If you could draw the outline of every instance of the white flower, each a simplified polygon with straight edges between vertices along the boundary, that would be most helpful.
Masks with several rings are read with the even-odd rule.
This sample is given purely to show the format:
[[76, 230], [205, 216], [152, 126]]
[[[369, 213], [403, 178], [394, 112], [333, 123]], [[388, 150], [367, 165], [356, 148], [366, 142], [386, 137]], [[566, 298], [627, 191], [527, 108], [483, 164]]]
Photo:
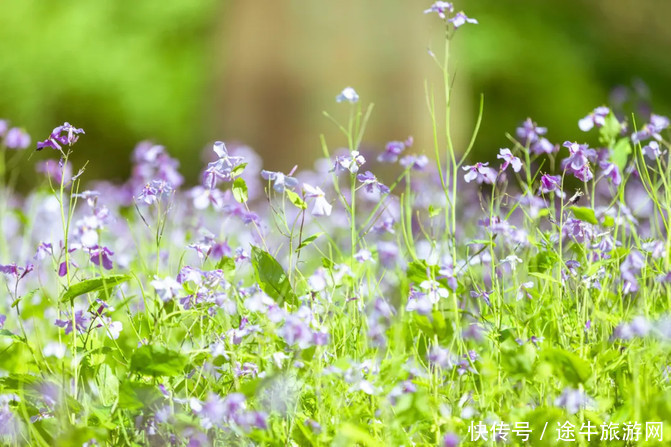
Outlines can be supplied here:
[[314, 216], [330, 216], [332, 209], [332, 205], [328, 203], [325, 197], [325, 193], [318, 187], [314, 187], [308, 184], [303, 183], [303, 187], [306, 197], [314, 197], [315, 199], [313, 207], [311, 214]]
[[355, 90], [351, 87], [347, 87], [335, 98], [338, 103], [342, 102], [347, 101], [351, 103], [355, 103], [359, 101], [359, 96]]

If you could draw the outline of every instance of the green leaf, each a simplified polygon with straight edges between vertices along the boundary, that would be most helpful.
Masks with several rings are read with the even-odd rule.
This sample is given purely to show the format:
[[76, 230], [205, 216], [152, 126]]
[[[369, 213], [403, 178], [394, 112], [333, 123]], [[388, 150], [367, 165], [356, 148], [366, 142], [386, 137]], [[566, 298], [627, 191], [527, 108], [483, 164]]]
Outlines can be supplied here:
[[303, 240], [296, 250], [297, 251], [298, 251], [310, 244], [323, 234], [323, 232], [320, 232], [308, 237]]
[[580, 220], [597, 226], [599, 222], [596, 218], [594, 210], [590, 208], [586, 207], [580, 207], [572, 206], [570, 208], [576, 218]]
[[61, 302], [65, 302], [70, 301], [83, 294], [105, 290], [110, 293], [113, 288], [118, 285], [129, 280], [131, 277], [128, 275], [112, 275], [104, 277], [94, 278], [82, 281], [76, 284], [71, 285], [61, 298]]
[[553, 348], [543, 351], [545, 361], [551, 364], [555, 373], [562, 376], [568, 382], [575, 385], [586, 382], [592, 376], [592, 371], [589, 363], [577, 355], [560, 348]]
[[277, 303], [281, 305], [286, 301], [290, 304], [296, 304], [297, 298], [292, 288], [288, 278], [282, 267], [274, 257], [265, 251], [256, 247], [252, 247], [252, 264], [254, 268], [258, 284], [266, 294], [275, 299]]
[[605, 145], [610, 145], [617, 137], [621, 133], [622, 126], [616, 116], [611, 112], [606, 118], [605, 116], [604, 125], [599, 129], [600, 139], [601, 143]]
[[248, 163], [242, 163], [233, 168], [233, 170], [231, 172], [231, 177], [235, 178], [241, 175]]
[[182, 373], [189, 360], [182, 354], [164, 347], [155, 345], [143, 345], [136, 350], [132, 355], [130, 369], [135, 372], [156, 377], [157, 376], [176, 376]]
[[442, 210], [442, 208], [438, 208], [433, 206], [434, 205], [429, 205], [428, 210], [430, 219], [431, 218], [433, 218], [441, 214]]
[[557, 255], [553, 252], [549, 251], [541, 251], [534, 257], [530, 260], [528, 268], [529, 268], [529, 272], [543, 273], [553, 268], [559, 260]]
[[17, 335], [6, 329], [0, 329], [0, 337], [8, 337], [14, 339], [18, 341], [23, 341], [23, 338]]
[[290, 190], [286, 189], [285, 190], [287, 196], [293, 205], [294, 204], [297, 208], [302, 209], [306, 209], [307, 207], [307, 203], [296, 193]]
[[615, 144], [612, 150], [611, 160], [618, 168], [622, 173], [627, 163], [628, 154], [632, 153], [632, 148], [630, 142], [628, 138], [622, 138]]
[[245, 203], [248, 199], [248, 188], [243, 178], [237, 177], [233, 183], [232, 190], [235, 200], [241, 203]]
[[125, 381], [119, 386], [118, 407], [125, 410], [137, 410], [147, 406], [147, 407], [158, 401], [162, 400], [163, 397], [157, 387], [142, 383], [130, 381]]
[[216, 268], [224, 271], [224, 273], [227, 273], [235, 270], [236, 266], [235, 261], [232, 257], [222, 257], [220, 261], [216, 264]]

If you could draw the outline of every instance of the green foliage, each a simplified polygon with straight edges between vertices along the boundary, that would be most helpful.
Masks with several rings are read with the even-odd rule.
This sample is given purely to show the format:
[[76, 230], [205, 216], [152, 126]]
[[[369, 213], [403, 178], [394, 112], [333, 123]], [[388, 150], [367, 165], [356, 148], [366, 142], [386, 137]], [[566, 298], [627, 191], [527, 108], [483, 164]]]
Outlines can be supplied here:
[[252, 262], [259, 285], [264, 292], [276, 300], [278, 304], [282, 305], [285, 301], [290, 304], [296, 304], [297, 298], [287, 276], [283, 268], [275, 258], [267, 252], [253, 246], [252, 251]]

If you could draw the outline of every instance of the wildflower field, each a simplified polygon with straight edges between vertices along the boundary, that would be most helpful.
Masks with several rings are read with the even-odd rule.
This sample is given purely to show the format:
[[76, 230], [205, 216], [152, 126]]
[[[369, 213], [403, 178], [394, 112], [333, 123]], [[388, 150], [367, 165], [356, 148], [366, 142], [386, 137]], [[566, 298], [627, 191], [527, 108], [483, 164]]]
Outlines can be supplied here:
[[[434, 147], [416, 147], [408, 135], [396, 135], [376, 154], [359, 151], [373, 107], [352, 87], [344, 88], [324, 117], [341, 131], [341, 141], [315, 141], [323, 156], [313, 167], [277, 173], [249, 147], [218, 142], [207, 149], [211, 161], [203, 168], [200, 185], [187, 187], [168, 148], [146, 140], [134, 148], [132, 173], [123, 185], [87, 177], [86, 166], [72, 165], [71, 154], [88, 150], [85, 130], [67, 122], [33, 139], [16, 123], [0, 119], [0, 273], [0, 446], [226, 446], [241, 445], [306, 446], [609, 445], [667, 445], [671, 436], [671, 315], [671, 179], [669, 119], [659, 114], [620, 116], [603, 104], [575, 121], [585, 141], [566, 141], [530, 118], [502, 137], [496, 161], [479, 162], [470, 156], [481, 124], [483, 101], [468, 146], [453, 144], [450, 110], [454, 84], [450, 45], [453, 38], [468, 39], [468, 29], [480, 23], [441, 0], [422, 12], [445, 33], [444, 47], [430, 52], [445, 83], [426, 86], [427, 113], [432, 117]], [[54, 157], [38, 164], [31, 191], [18, 193], [14, 185], [26, 151], [46, 151]]]

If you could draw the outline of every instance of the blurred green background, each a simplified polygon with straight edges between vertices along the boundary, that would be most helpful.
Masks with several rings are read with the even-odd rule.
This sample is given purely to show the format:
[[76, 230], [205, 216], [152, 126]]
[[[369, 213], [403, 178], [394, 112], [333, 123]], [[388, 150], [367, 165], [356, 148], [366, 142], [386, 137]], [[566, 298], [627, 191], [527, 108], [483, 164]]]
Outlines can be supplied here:
[[[424, 80], [439, 86], [437, 70], [426, 50], [441, 51], [442, 25], [437, 16], [421, 14], [432, 2], [399, 0], [340, 0], [336, 2], [313, 0], [280, 0], [272, 2], [198, 0], [93, 2], [82, 0], [55, 3], [35, 0], [1, 0], [0, 7], [0, 117], [26, 129], [35, 141], [46, 138], [53, 127], [67, 120], [86, 131], [76, 149], [75, 165], [90, 160], [86, 178], [125, 179], [130, 171], [129, 155], [137, 141], [151, 139], [166, 146], [182, 163], [182, 171], [192, 183], [203, 164], [202, 150], [216, 139], [248, 144], [263, 155], [265, 168], [289, 170], [295, 163], [308, 168], [320, 154], [319, 134], [324, 132], [333, 148], [345, 143], [321, 113], [324, 109], [344, 120], [348, 107], [333, 100], [344, 86], [355, 86], [363, 101], [376, 103], [366, 142], [374, 149], [391, 140], [415, 136], [415, 151], [431, 154], [429, 118], [424, 97]], [[485, 159], [509, 143], [504, 136], [528, 116], [550, 129], [550, 140], [586, 139], [577, 128], [577, 120], [597, 106], [607, 103], [613, 87], [638, 85], [638, 96], [648, 95], [640, 82], [646, 84], [653, 110], [666, 115], [671, 111], [671, 31], [666, 22], [671, 15], [671, 3], [658, 0], [477, 0], [455, 4], [480, 21], [478, 26], [466, 26], [457, 32], [453, 65], [456, 70], [454, 125], [458, 142], [464, 143], [473, 124], [480, 92], [485, 96], [485, 114], [475, 156]], [[43, 151], [26, 159], [22, 182], [31, 182], [33, 161], [55, 155]]]

